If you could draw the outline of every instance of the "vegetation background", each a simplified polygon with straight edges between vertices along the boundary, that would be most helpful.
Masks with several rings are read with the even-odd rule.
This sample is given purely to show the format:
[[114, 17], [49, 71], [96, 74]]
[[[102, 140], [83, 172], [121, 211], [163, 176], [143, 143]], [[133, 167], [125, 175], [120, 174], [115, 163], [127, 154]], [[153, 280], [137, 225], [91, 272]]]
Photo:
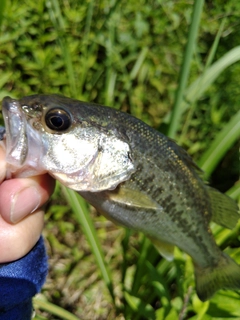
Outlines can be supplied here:
[[[239, 201], [240, 197], [239, 168], [240, 102], [240, 18], [240, 2], [233, 0], [200, 1], [162, 0], [90, 0], [86, 1], [64, 0], [0, 0], [0, 101], [6, 94], [16, 98], [37, 93], [59, 93], [82, 100], [95, 102], [128, 112], [172, 137], [187, 150], [204, 171], [209, 183]], [[82, 200], [71, 192], [58, 185], [47, 210], [44, 234], [49, 254], [49, 277], [40, 295], [35, 298], [36, 319], [102, 319], [164, 319], [168, 320], [183, 319], [240, 319], [240, 297], [238, 292], [220, 291], [210, 301], [202, 303], [195, 294], [192, 261], [186, 254], [176, 249], [174, 261], [170, 263], [160, 257], [149, 241], [142, 235], [115, 226], [97, 213]], [[240, 264], [240, 250], [239, 223], [234, 230], [227, 230], [213, 224], [212, 228], [218, 245], [229, 254]]]

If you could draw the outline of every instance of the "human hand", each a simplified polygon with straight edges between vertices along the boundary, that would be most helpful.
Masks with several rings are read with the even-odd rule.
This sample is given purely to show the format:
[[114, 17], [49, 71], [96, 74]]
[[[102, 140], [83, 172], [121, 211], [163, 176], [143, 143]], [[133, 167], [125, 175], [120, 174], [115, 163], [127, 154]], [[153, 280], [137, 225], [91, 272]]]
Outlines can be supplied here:
[[0, 229], [0, 263], [10, 262], [21, 258], [31, 250], [38, 240], [42, 231], [44, 220], [44, 211], [40, 208], [50, 197], [54, 189], [55, 183], [53, 179], [48, 174], [22, 179], [17, 178], [15, 179], [5, 180], [6, 170], [5, 154], [4, 150], [0, 146]]

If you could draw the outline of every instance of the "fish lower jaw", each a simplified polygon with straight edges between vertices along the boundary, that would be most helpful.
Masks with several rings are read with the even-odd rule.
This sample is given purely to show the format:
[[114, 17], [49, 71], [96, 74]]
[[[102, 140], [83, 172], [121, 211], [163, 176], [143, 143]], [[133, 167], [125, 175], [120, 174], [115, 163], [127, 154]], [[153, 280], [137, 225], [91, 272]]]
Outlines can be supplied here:
[[41, 175], [47, 173], [47, 170], [33, 167], [29, 165], [22, 165], [21, 167], [12, 165], [8, 163], [7, 164], [6, 175], [6, 179], [19, 178], [26, 178], [34, 176]]

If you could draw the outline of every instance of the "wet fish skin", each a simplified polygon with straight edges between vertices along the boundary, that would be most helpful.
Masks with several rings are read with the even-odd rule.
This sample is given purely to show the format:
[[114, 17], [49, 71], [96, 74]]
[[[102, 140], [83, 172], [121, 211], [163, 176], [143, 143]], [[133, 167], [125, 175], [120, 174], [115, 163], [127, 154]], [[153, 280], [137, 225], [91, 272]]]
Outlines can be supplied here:
[[[135, 170], [131, 155], [131, 151], [124, 135], [117, 131], [112, 127], [106, 124], [98, 125], [93, 116], [87, 117], [84, 111], [78, 116], [78, 101], [73, 100], [61, 97], [56, 96], [47, 96], [49, 103], [44, 101], [45, 96], [41, 96], [41, 99], [37, 96], [15, 100], [8, 97], [4, 98], [2, 105], [3, 115], [5, 119], [6, 131], [6, 140], [7, 154], [6, 159], [9, 164], [9, 171], [12, 176], [25, 177], [49, 172], [53, 177], [57, 179], [65, 185], [75, 190], [79, 190], [98, 191], [108, 189], [113, 189], [121, 182], [128, 179]], [[67, 131], [62, 128], [58, 131], [49, 128], [49, 124], [55, 121], [57, 126], [59, 119], [61, 127], [61, 116], [72, 125]], [[69, 103], [71, 111], [65, 111], [65, 101]]]
[[[72, 130], [92, 130], [94, 137], [103, 135], [113, 145], [120, 142], [120, 149], [128, 160], [130, 169], [125, 178], [111, 188], [100, 190], [94, 188], [90, 191], [85, 189], [77, 189], [80, 194], [100, 212], [110, 219], [119, 224], [145, 233], [152, 241], [166, 258], [171, 259], [175, 244], [190, 255], [194, 261], [197, 290], [199, 297], [204, 301], [208, 299], [220, 288], [240, 289], [240, 267], [229, 257], [223, 253], [217, 246], [209, 228], [210, 219], [226, 227], [233, 228], [238, 220], [238, 209], [236, 203], [226, 196], [207, 186], [198, 175], [200, 171], [185, 151], [173, 141], [130, 115], [110, 108], [71, 99], [56, 95], [35, 95], [18, 100], [13, 100], [20, 110], [27, 119], [28, 127], [30, 122], [34, 123], [34, 127], [38, 132], [38, 138], [45, 135], [45, 140], [61, 135], [69, 135]], [[48, 111], [59, 108], [67, 111], [70, 116], [72, 123], [68, 131], [60, 132], [49, 131], [46, 136], [46, 115]], [[3, 110], [5, 107], [5, 119], [13, 102], [9, 97], [3, 103]], [[44, 164], [44, 169], [56, 177], [54, 172]], [[64, 184], [68, 184], [64, 180], [68, 174], [58, 180]], [[109, 181], [114, 178], [110, 171], [107, 177]], [[63, 158], [59, 156], [58, 162], [60, 166]], [[22, 165], [21, 173], [24, 171], [24, 162]], [[114, 154], [111, 159], [114, 163]], [[125, 144], [130, 148], [126, 149]], [[29, 145], [28, 150], [33, 146]], [[80, 135], [82, 140], [84, 135]], [[78, 148], [77, 144], [73, 147]], [[104, 143], [98, 151], [103, 147]]]

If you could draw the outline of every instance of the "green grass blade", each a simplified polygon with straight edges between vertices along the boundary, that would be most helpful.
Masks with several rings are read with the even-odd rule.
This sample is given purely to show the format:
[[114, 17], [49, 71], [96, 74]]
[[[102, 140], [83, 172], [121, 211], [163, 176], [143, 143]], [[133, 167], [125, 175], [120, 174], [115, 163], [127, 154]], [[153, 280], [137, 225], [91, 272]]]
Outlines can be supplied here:
[[[204, 69], [202, 73], [201, 78], [199, 85], [201, 88], [205, 73], [208, 69], [210, 65], [211, 65], [217, 50], [220, 38], [222, 34], [224, 26], [226, 19], [223, 19], [216, 36], [214, 40], [213, 44], [210, 50]], [[195, 109], [197, 105], [195, 102], [191, 104], [191, 108], [190, 108], [186, 117], [186, 119], [181, 130], [181, 134], [179, 140], [178, 138], [178, 142], [181, 146], [183, 143], [185, 138], [188, 131], [189, 127], [191, 121], [190, 121], [193, 117]]]
[[85, 31], [84, 30], [85, 35], [84, 37], [87, 43], [89, 42], [89, 35], [91, 27], [92, 21], [93, 12], [94, 6], [94, 1], [92, 1], [94, 0], [90, 1], [88, 7], [87, 14], [86, 18]]
[[240, 180], [237, 182], [236, 182], [234, 186], [229, 189], [226, 193], [228, 195], [235, 200], [238, 200], [238, 198], [240, 202]]
[[[200, 98], [203, 94], [213, 83], [220, 74], [231, 65], [239, 61], [240, 59], [240, 46], [237, 46], [228, 52], [204, 72], [204, 75], [201, 75], [187, 88], [184, 100], [181, 101], [181, 113], [185, 112], [189, 108]], [[164, 117], [164, 123], [169, 123], [171, 116], [171, 111]]]
[[110, 272], [105, 261], [102, 249], [93, 224], [91, 219], [88, 213], [88, 209], [84, 200], [75, 192], [63, 186], [62, 188], [67, 200], [71, 206], [77, 220], [81, 225], [83, 229], [85, 235], [88, 241], [92, 251], [95, 256], [98, 265], [102, 275], [103, 280], [108, 288], [111, 295], [114, 303], [115, 303], [115, 299], [113, 290], [113, 286], [111, 278]]
[[240, 46], [234, 48], [227, 53], [221, 58], [217, 61], [205, 72], [203, 76], [202, 75], [197, 78], [189, 87], [186, 92], [185, 101], [182, 101], [181, 108], [183, 113], [192, 103], [193, 103], [197, 101], [216, 79], [225, 69], [234, 63], [240, 60]]
[[148, 48], [147, 47], [143, 47], [140, 53], [138, 58], [135, 63], [131, 71], [130, 75], [130, 79], [133, 80], [137, 77], [137, 73], [138, 74], [141, 67], [146, 57], [148, 52]]
[[1, 0], [0, 3], [0, 27], [1, 27], [3, 19], [4, 11], [6, 5], [6, 1], [5, 0]]
[[122, 245], [123, 258], [122, 262], [121, 273], [121, 283], [123, 288], [124, 288], [125, 278], [126, 278], [127, 266], [127, 255], [129, 247], [129, 241], [131, 233], [131, 230], [129, 229], [125, 229], [125, 235], [121, 243]]
[[113, 70], [110, 68], [108, 68], [108, 71], [106, 79], [105, 99], [105, 105], [112, 105], [114, 100], [114, 91], [117, 77], [117, 73]]
[[89, 2], [88, 1], [88, 5], [86, 19], [84, 31], [84, 35], [82, 43], [82, 51], [81, 49], [82, 56], [82, 61], [86, 62], [82, 64], [81, 69], [81, 74], [78, 80], [79, 82], [79, 92], [80, 96], [83, 94], [84, 86], [89, 68], [88, 58], [89, 54], [89, 46], [90, 42], [89, 38], [92, 22], [93, 13], [94, 7], [94, 2], [93, 0]]
[[229, 150], [234, 143], [240, 136], [240, 110], [230, 121], [219, 133], [215, 139], [207, 150], [202, 156], [198, 162], [198, 164], [202, 169], [205, 173], [205, 178], [209, 177], [215, 168], [226, 152], [228, 150]]
[[226, 19], [227, 18], [223, 19], [220, 26], [211, 48], [207, 59], [206, 64], [204, 68], [204, 72], [208, 69], [210, 65], [212, 65], [213, 60], [215, 56], [219, 43], [220, 39], [224, 29], [225, 21], [226, 23]]
[[42, 299], [38, 297], [33, 298], [33, 302], [34, 308], [41, 309], [53, 315], [65, 320], [79, 320], [79, 318], [74, 315], [73, 314], [58, 306]]
[[147, 258], [151, 245], [150, 241], [145, 237], [144, 236], [141, 244], [139, 260], [138, 258], [137, 265], [131, 290], [132, 295], [133, 294], [137, 294], [139, 289], [141, 285], [142, 277], [144, 274], [146, 269], [146, 265], [145, 262]]
[[182, 111], [181, 109], [181, 105], [186, 87], [193, 53], [198, 32], [198, 29], [201, 15], [204, 2], [204, 0], [195, 0], [194, 4], [193, 9], [192, 19], [189, 31], [187, 45], [183, 57], [183, 62], [180, 73], [179, 85], [177, 90], [174, 104], [172, 112], [171, 119], [168, 131], [168, 136], [174, 139], [178, 128], [178, 126]]
[[143, 317], [150, 320], [151, 319], [155, 319], [155, 314], [154, 310], [150, 304], [147, 304], [139, 298], [129, 294], [128, 292], [124, 292], [124, 296], [128, 304], [131, 308], [133, 310], [139, 314]]
[[70, 48], [67, 39], [65, 27], [64, 19], [61, 12], [60, 6], [58, 0], [48, 0], [47, 3], [48, 11], [54, 27], [58, 35], [58, 39], [57, 39], [62, 52], [62, 56], [64, 60], [67, 74], [69, 83], [70, 93], [75, 99], [78, 95], [77, 94], [76, 84], [73, 65], [72, 61]]

